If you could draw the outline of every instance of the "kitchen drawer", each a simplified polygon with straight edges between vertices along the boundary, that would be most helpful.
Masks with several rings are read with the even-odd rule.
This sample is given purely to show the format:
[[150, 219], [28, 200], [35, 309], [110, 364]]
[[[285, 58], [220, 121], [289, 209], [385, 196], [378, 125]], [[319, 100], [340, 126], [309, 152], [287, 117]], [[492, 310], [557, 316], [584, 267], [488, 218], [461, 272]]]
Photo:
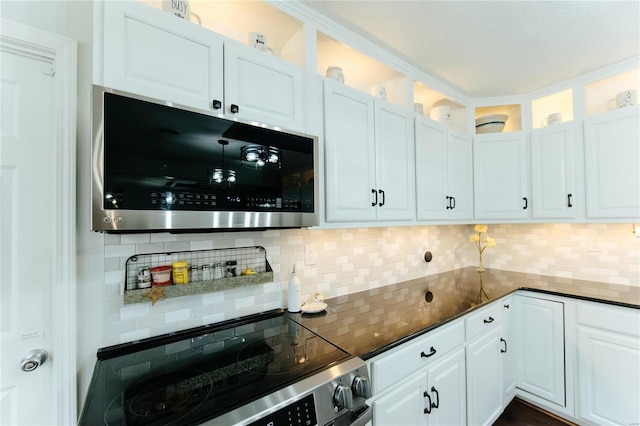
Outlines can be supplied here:
[[577, 321], [579, 325], [582, 325], [625, 334], [638, 337], [640, 336], [640, 310], [629, 308], [613, 306], [598, 303], [580, 302], [577, 308]]
[[415, 371], [434, 362], [464, 343], [464, 326], [460, 320], [442, 329], [437, 329], [402, 346], [389, 354], [385, 354], [371, 363], [371, 371], [374, 394], [384, 390], [394, 383], [405, 378]]
[[466, 333], [466, 340], [469, 341], [484, 332], [493, 329], [501, 320], [503, 305], [502, 303], [495, 303], [474, 313], [470, 315], [465, 319]]

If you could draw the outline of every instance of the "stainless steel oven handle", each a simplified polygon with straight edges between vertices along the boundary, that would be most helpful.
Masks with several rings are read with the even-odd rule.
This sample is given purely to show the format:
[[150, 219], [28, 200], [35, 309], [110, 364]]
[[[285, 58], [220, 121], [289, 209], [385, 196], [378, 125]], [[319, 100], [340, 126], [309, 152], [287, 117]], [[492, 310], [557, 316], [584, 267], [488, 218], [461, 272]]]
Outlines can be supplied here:
[[350, 423], [350, 426], [365, 426], [368, 422], [372, 421], [373, 415], [372, 407], [368, 406], [367, 407], [354, 421]]

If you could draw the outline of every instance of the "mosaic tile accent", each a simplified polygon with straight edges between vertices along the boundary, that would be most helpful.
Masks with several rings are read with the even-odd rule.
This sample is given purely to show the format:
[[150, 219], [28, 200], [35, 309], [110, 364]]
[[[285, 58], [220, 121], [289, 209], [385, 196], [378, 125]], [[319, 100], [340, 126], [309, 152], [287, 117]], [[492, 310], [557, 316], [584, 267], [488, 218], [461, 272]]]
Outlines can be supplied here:
[[[286, 284], [294, 263], [302, 286], [302, 301], [318, 292], [331, 298], [477, 265], [477, 251], [467, 238], [473, 231], [473, 225], [433, 225], [400, 227], [340, 229], [302, 229], [228, 233], [105, 235], [105, 284], [103, 346], [116, 344], [286, 306]], [[584, 291], [594, 295], [617, 294], [632, 297], [640, 286], [640, 239], [633, 234], [631, 224], [506, 224], [489, 226], [489, 235], [496, 239], [497, 246], [486, 249], [483, 259], [486, 268], [571, 279], [570, 288], [577, 282]], [[176, 244], [194, 250], [260, 245], [267, 249], [267, 258], [274, 272], [273, 282], [213, 293], [162, 300], [144, 310], [130, 310], [123, 304], [124, 266], [127, 257], [135, 254], [167, 251]], [[304, 265], [304, 245], [314, 245], [317, 253], [316, 265]], [[427, 249], [433, 253], [433, 262], [425, 263], [422, 256]], [[595, 240], [600, 252], [589, 251], [590, 244]], [[563, 286], [561, 279], [554, 286]]]

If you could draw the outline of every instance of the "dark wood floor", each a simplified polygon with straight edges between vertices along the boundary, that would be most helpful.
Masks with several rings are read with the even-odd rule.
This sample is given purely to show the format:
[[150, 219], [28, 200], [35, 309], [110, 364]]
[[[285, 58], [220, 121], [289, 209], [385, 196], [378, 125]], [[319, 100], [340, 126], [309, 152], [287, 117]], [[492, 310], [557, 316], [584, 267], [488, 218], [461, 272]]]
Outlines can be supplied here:
[[534, 408], [527, 403], [517, 398], [515, 398], [506, 408], [502, 415], [497, 419], [493, 426], [563, 426], [570, 425], [573, 424], [562, 419], [562, 421], [555, 417], [538, 409]]

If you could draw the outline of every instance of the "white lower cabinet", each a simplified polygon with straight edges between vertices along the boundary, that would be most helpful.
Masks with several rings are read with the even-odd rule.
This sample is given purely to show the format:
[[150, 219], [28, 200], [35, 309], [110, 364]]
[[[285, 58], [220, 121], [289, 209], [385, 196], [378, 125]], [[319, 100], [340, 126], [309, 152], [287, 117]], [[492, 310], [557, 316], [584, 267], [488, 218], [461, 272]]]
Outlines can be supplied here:
[[640, 423], [640, 317], [638, 310], [618, 307], [613, 308], [592, 303], [582, 303], [578, 306], [577, 343], [577, 397], [576, 416], [581, 424], [604, 425], [631, 425]]
[[517, 341], [517, 387], [521, 390], [561, 407], [565, 407], [565, 369], [564, 306], [562, 302], [541, 299], [532, 297], [519, 297], [517, 299], [516, 315]]
[[498, 325], [490, 331], [484, 333], [466, 345], [467, 395], [467, 421], [469, 425], [491, 425], [503, 411], [501, 393], [500, 337], [502, 328]]
[[515, 396], [516, 392], [516, 363], [515, 340], [515, 319], [513, 313], [515, 308], [513, 304], [515, 299], [510, 297], [500, 302], [502, 309], [502, 322], [500, 344], [501, 342], [500, 352], [501, 374], [501, 395], [503, 409], [507, 406]]
[[374, 425], [379, 426], [383, 425], [396, 426], [405, 425], [409, 426], [418, 425], [465, 425], [465, 356], [463, 348], [459, 348], [431, 366], [417, 371], [373, 401], [374, 419]]

